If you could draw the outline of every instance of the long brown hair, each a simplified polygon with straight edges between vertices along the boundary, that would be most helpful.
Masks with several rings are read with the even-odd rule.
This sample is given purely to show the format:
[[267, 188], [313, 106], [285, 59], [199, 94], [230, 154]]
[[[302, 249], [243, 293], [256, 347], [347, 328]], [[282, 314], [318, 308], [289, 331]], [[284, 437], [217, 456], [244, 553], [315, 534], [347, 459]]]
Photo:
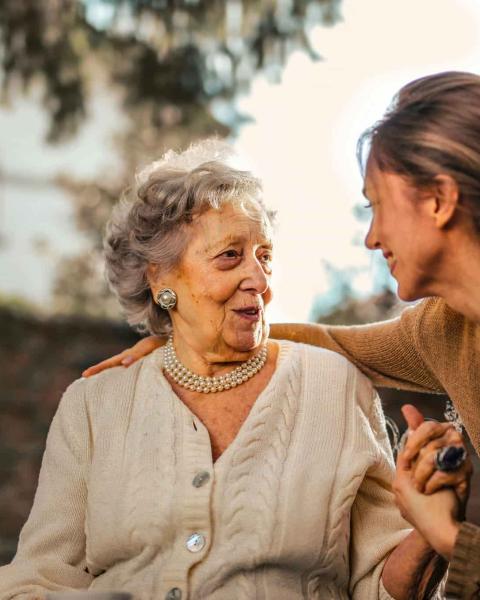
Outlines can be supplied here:
[[361, 168], [365, 170], [366, 160], [372, 160], [379, 169], [404, 176], [411, 184], [420, 189], [431, 186], [439, 173], [451, 175], [457, 183], [460, 191], [460, 207], [472, 216], [476, 230], [480, 234], [480, 76], [465, 72], [443, 72], [415, 80], [402, 88], [395, 97], [384, 118], [363, 133], [358, 142], [357, 154]]

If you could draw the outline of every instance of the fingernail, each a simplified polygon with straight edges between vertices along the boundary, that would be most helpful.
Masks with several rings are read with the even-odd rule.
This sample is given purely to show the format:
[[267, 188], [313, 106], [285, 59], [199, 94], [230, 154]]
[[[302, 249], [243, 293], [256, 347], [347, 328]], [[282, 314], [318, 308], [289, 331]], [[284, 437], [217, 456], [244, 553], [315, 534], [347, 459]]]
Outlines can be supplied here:
[[121, 364], [124, 366], [128, 366], [134, 362], [134, 358], [130, 356], [128, 356], [123, 359], [122, 358]]

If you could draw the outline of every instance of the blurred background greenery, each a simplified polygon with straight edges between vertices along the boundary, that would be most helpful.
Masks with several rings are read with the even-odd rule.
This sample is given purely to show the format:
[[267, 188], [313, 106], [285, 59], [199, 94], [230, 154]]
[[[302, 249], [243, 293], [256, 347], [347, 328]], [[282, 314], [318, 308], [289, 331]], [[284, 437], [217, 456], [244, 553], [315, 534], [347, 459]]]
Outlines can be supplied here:
[[[34, 252], [53, 267], [47, 303], [29, 293], [30, 281], [48, 277], [37, 264], [36, 272], [18, 272], [25, 293], [20, 294], [0, 285], [0, 557], [0, 564], [9, 560], [14, 553], [19, 530], [27, 515], [33, 498], [46, 432], [63, 390], [87, 366], [133, 343], [138, 337], [122, 323], [120, 312], [103, 279], [101, 235], [112, 206], [130, 182], [136, 167], [162, 154], [168, 148], [178, 149], [199, 138], [214, 135], [235, 140], [252, 117], [239, 108], [238, 97], [248, 95], [257, 76], [278, 83], [292, 55], [301, 52], [311, 61], [322, 60], [311, 33], [342, 22], [341, 0], [47, 0], [4, 0], [0, 8], [1, 91], [5, 112], [28, 99], [46, 118], [41, 147], [44, 156], [52, 150], [67, 155], [84, 133], [93, 102], [106, 91], [115, 97], [119, 112], [111, 115], [107, 105], [97, 113], [95, 124], [118, 119], [118, 126], [100, 151], [99, 168], [82, 170], [78, 165], [92, 157], [72, 154], [72, 160], [44, 179], [40, 157], [37, 169], [2, 167], [8, 160], [8, 142], [2, 145], [0, 177], [4, 192], [10, 189], [19, 213], [38, 210], [38, 219], [44, 219], [41, 205], [23, 202], [24, 197], [53, 197], [59, 189], [69, 204], [68, 215], [72, 222], [72, 232], [55, 223], [52, 234], [34, 238]], [[367, 322], [392, 317], [400, 310], [389, 280], [377, 272], [377, 286], [366, 296], [357, 296], [353, 285], [354, 271], [327, 265], [327, 291], [322, 297], [310, 299], [312, 320], [343, 324]], [[403, 400], [418, 402], [430, 416], [441, 417], [445, 400], [431, 396], [396, 395], [388, 390], [383, 395], [387, 410], [400, 422], [398, 408]], [[12, 234], [2, 233], [0, 220], [0, 253], [8, 250]], [[70, 251], [56, 251], [51, 240], [63, 238]], [[470, 510], [480, 518], [480, 501], [475, 495]], [[294, 107], [291, 115], [293, 120], [302, 107]], [[27, 244], [18, 230], [20, 247]], [[0, 196], [0, 219], [4, 213]], [[27, 119], [20, 127], [31, 127]]]

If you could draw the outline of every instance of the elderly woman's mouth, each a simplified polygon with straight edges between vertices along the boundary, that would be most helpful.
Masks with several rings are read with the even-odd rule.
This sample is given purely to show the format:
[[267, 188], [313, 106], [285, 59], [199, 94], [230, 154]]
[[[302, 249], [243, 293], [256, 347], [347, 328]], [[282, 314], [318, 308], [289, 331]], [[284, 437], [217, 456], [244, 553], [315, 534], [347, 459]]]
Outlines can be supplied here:
[[233, 311], [239, 316], [245, 319], [253, 322], [261, 319], [262, 308], [258, 307], [246, 307], [241, 309], [234, 309]]

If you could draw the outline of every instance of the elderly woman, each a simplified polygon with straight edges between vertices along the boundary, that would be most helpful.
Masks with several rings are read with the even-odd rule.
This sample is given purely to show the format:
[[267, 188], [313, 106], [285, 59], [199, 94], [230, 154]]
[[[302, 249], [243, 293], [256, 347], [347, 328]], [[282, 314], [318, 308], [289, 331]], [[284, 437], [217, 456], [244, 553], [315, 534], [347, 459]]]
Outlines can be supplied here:
[[271, 216], [261, 200], [259, 182], [249, 174], [230, 167], [215, 148], [205, 144], [178, 155], [171, 153], [141, 174], [135, 195], [115, 211], [106, 236], [107, 273], [131, 324], [156, 334], [170, 334], [169, 343], [127, 370], [119, 368], [73, 383], [64, 395], [50, 430], [33, 509], [20, 537], [17, 555], [11, 564], [0, 569], [0, 598], [42, 599], [46, 591], [67, 589], [120, 590], [131, 592], [136, 600], [294, 598], [411, 598], [411, 586], [433, 586], [421, 569], [432, 559], [431, 548], [417, 532], [409, 533], [392, 500], [393, 463], [380, 405], [368, 379], [340, 355], [306, 346], [268, 340], [266, 310], [272, 295], [270, 287], [272, 264]]

